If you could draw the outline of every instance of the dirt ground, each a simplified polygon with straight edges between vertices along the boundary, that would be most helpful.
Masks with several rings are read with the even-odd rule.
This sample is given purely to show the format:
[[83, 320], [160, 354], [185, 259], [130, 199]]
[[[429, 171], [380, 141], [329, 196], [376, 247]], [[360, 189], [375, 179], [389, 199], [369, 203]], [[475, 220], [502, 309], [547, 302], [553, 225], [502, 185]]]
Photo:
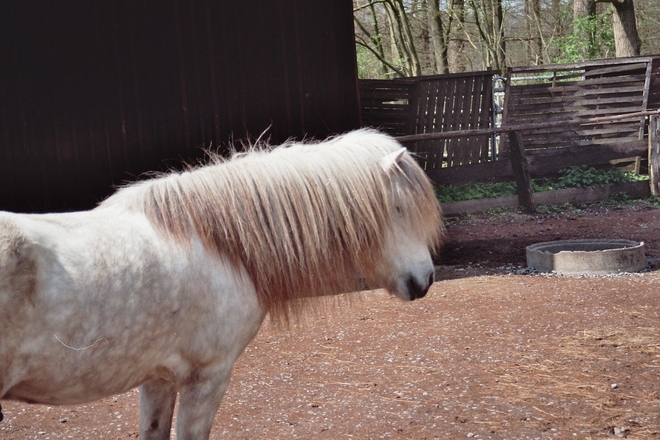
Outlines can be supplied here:
[[[388, 439], [539, 439], [660, 438], [660, 208], [642, 202], [624, 207], [597, 207], [554, 214], [525, 215], [513, 213], [448, 220], [447, 243], [438, 262], [438, 279], [425, 299], [409, 303], [401, 302], [380, 291], [352, 295], [360, 298], [308, 319], [286, 331], [266, 324], [237, 363], [231, 384], [214, 423], [213, 439]], [[2, 402], [5, 419], [0, 425], [0, 439], [122, 439], [138, 437], [138, 394], [136, 390], [94, 403], [69, 408]], [[573, 238], [622, 238], [646, 242], [647, 271], [636, 274], [573, 277], [531, 273], [525, 269], [525, 246], [536, 242]]]

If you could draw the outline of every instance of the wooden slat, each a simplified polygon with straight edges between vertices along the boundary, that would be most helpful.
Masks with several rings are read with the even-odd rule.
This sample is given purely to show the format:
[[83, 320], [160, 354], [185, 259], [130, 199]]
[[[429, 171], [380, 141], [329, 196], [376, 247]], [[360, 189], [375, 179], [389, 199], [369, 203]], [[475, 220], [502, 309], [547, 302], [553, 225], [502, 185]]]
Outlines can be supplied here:
[[641, 106], [634, 106], [636, 107], [629, 108], [623, 107], [619, 109], [613, 108], [592, 109], [588, 112], [582, 111], [578, 108], [562, 112], [548, 110], [547, 112], [539, 111], [533, 112], [530, 110], [524, 114], [516, 115], [515, 123], [509, 125], [516, 125], [522, 123], [531, 123], [552, 120], [557, 121], [562, 120], [566, 121], [584, 119], [590, 119], [594, 117], [611, 116], [627, 113], [636, 113]]
[[[647, 148], [646, 141], [635, 140], [627, 142], [610, 145], [592, 145], [559, 149], [526, 150], [529, 172], [532, 177], [536, 177], [558, 172], [559, 170], [570, 166], [583, 165], [606, 164], [613, 160], [646, 154]], [[508, 155], [503, 155], [499, 161], [464, 165], [459, 167], [449, 167], [426, 170], [429, 177], [436, 185], [448, 185], [479, 181], [491, 181], [512, 180], [513, 172]]]
[[641, 94], [645, 89], [644, 82], [643, 78], [634, 86], [625, 87], [617, 85], [615, 88], [585, 89], [571, 93], [555, 89], [555, 90], [543, 94], [543, 91], [533, 94], [522, 94], [516, 93], [516, 89], [512, 87], [511, 94], [512, 104], [525, 105], [541, 102], [552, 104], [572, 103], [576, 100], [588, 101], [605, 97], [614, 97], [623, 95], [636, 96], [641, 102], [644, 98]]
[[[602, 64], [591, 63], [556, 66], [537, 67], [530, 70], [514, 68], [508, 70], [509, 85], [506, 92], [505, 124], [532, 124], [551, 120], [576, 120], [615, 115], [628, 112], [632, 113], [645, 110], [649, 92], [650, 57], [616, 61], [607, 61]], [[631, 121], [607, 127], [596, 125], [586, 127], [552, 128], [521, 133], [526, 149], [535, 150], [566, 148], [584, 148], [591, 146], [608, 145], [625, 139], [632, 141], [640, 138], [640, 124], [645, 120], [641, 118], [637, 121]], [[514, 73], [523, 75], [533, 70], [534, 74], [560, 72], [565, 68], [570, 81], [544, 80], [536, 84], [512, 84], [511, 80]], [[508, 150], [507, 139], [503, 138], [503, 151]], [[578, 80], [580, 70], [584, 79]]]
[[510, 68], [513, 73], [544, 73], [550, 71], [567, 71], [581, 69], [597, 68], [601, 66], [614, 66], [624, 64], [631, 64], [641, 62], [647, 62], [652, 59], [649, 57], [632, 57], [630, 58], [617, 58], [603, 59], [587, 60], [582, 62], [576, 63], [557, 64], [550, 66], [546, 65], [515, 67]]
[[583, 165], [606, 164], [613, 160], [642, 155], [646, 154], [647, 146], [646, 142], [642, 140], [632, 140], [612, 144], [602, 145], [596, 145], [592, 144], [560, 149], [531, 150], [527, 152], [529, 164], [530, 173], [535, 176], [554, 173], [563, 168], [579, 165]]
[[400, 79], [396, 80], [359, 80], [359, 87], [361, 106], [360, 114], [363, 126], [372, 126], [383, 130], [393, 135], [400, 135], [408, 133], [408, 119], [410, 112], [410, 104], [414, 81], [407, 79]]
[[536, 82], [526, 82], [510, 86], [514, 90], [520, 90], [521, 93], [536, 94], [545, 90], [549, 92], [562, 90], [571, 91], [579, 91], [589, 87], [608, 86], [614, 84], [618, 84], [635, 83], [644, 80], [646, 76], [645, 71], [624, 76], [592, 78], [588, 78], [580, 80], [561, 82], [543, 82], [546, 80], [540, 80]]
[[650, 84], [649, 89], [648, 108], [653, 109], [660, 108], [660, 55], [652, 56], [652, 63]]
[[649, 176], [649, 184], [652, 195], [656, 197], [660, 197], [660, 116], [655, 115], [650, 117], [649, 127], [648, 150]]
[[[435, 133], [462, 129], [485, 128], [490, 126], [492, 71], [485, 71], [443, 75], [427, 76], [394, 80], [360, 80], [360, 88], [363, 125], [379, 126], [394, 135], [422, 133]], [[487, 160], [489, 152], [489, 135], [467, 137], [460, 139], [424, 140], [415, 143], [412, 147], [427, 171], [461, 164]]]
[[[484, 105], [483, 96], [487, 95], [492, 97], [492, 80], [481, 77], [475, 77], [471, 102], [469, 111], [471, 115], [470, 127], [489, 126], [491, 114], [491, 108]], [[478, 136], [466, 138], [472, 151], [477, 152], [471, 159], [471, 163], [487, 161], [489, 158], [490, 137]]]
[[[415, 127], [415, 133], [427, 133], [451, 131], [476, 127], [488, 127], [490, 122], [490, 88], [480, 86], [486, 81], [489, 85], [492, 80], [490, 75], [473, 75], [461, 77], [455, 75], [451, 77], [440, 77], [423, 80], [430, 83], [420, 88], [420, 99], [425, 99], [430, 105], [427, 109], [420, 109], [421, 116]], [[482, 136], [475, 136], [438, 141], [420, 142], [416, 145], [416, 151], [425, 152], [428, 159], [427, 166], [433, 167], [453, 166], [485, 160], [488, 153], [488, 137]], [[485, 112], [489, 117], [484, 119], [479, 116]]]

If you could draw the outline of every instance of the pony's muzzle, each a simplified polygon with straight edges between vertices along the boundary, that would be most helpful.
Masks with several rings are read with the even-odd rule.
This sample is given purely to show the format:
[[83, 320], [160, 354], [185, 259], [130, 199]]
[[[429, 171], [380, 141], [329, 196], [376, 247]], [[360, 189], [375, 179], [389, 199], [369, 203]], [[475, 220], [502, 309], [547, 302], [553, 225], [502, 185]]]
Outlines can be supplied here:
[[406, 285], [408, 292], [409, 297], [411, 301], [416, 299], [423, 298], [427, 293], [434, 281], [434, 270], [432, 270], [427, 276], [422, 278], [421, 280], [416, 277], [412, 275], [409, 276], [407, 282], [406, 280]]

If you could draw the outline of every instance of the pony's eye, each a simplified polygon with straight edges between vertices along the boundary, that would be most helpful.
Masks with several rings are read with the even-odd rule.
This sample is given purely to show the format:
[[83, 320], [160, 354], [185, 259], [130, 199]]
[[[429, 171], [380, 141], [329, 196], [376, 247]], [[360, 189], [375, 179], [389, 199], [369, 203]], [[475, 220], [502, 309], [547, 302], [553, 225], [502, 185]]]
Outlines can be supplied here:
[[396, 206], [395, 209], [397, 213], [397, 214], [402, 215], [403, 215], [403, 211], [401, 207], [400, 206]]

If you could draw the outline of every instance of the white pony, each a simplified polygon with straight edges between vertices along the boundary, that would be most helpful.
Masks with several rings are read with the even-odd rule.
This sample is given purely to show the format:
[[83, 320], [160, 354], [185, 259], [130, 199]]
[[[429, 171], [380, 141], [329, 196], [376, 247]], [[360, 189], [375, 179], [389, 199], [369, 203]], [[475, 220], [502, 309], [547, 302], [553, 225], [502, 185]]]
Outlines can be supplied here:
[[441, 213], [429, 180], [408, 153], [393, 138], [372, 130], [358, 130], [318, 144], [289, 144], [269, 151], [257, 150], [214, 163], [127, 186], [89, 212], [31, 215], [0, 212], [0, 398], [53, 405], [84, 403], [140, 386], [140, 440], [169, 438], [177, 392], [180, 400], [177, 428], [178, 439], [207, 439], [235, 361], [258, 331], [266, 314], [285, 324], [310, 298], [351, 291], [365, 287], [383, 287], [404, 301], [424, 297], [435, 277], [431, 257], [442, 236]]

